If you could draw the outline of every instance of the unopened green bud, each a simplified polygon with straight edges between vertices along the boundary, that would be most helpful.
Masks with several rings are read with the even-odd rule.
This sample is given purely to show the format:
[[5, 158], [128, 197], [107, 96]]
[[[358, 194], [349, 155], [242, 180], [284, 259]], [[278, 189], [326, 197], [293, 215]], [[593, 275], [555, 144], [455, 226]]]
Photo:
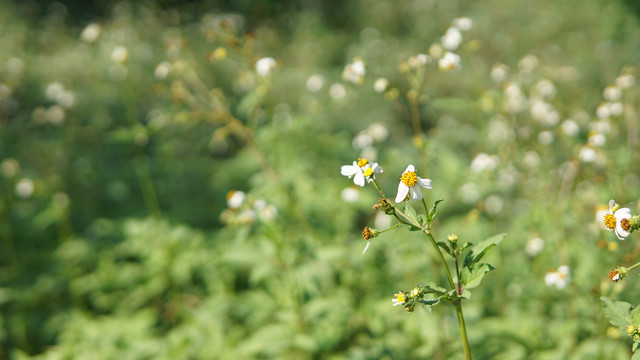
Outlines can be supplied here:
[[634, 341], [640, 341], [640, 333], [636, 333], [638, 332], [634, 333], [632, 337]]
[[415, 308], [415, 303], [413, 302], [409, 303], [408, 302], [405, 306], [405, 310], [408, 312], [414, 312]]

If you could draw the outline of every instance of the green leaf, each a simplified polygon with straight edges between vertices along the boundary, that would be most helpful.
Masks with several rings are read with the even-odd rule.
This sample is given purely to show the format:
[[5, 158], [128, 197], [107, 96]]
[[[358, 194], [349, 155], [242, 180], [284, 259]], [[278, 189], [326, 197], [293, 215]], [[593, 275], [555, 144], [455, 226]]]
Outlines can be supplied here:
[[437, 211], [436, 211], [438, 204], [444, 201], [443, 199], [438, 199], [440, 200], [435, 201], [434, 205], [429, 212], [428, 217], [427, 215], [428, 223], [431, 223], [435, 218], [437, 214]]
[[419, 220], [419, 219], [418, 215], [416, 211], [412, 206], [408, 205], [406, 205], [404, 209], [404, 212], [407, 217], [416, 223], [422, 225], [422, 224]]
[[445, 294], [447, 290], [444, 288], [439, 286], [432, 282], [429, 283], [425, 285], [422, 285], [422, 288], [427, 291], [430, 291], [435, 292], [441, 294]]
[[640, 306], [638, 306], [631, 311], [631, 317], [633, 325], [637, 327], [640, 326]]
[[452, 254], [452, 250], [450, 246], [449, 242], [445, 242], [441, 241], [436, 243], [438, 244], [437, 245], [443, 249], [446, 252], [450, 255]]
[[460, 274], [460, 279], [465, 289], [470, 289], [479, 286], [485, 274], [490, 271], [494, 270], [494, 267], [489, 264], [485, 263], [477, 263], [463, 269]]
[[603, 307], [604, 313], [612, 324], [626, 330], [626, 327], [631, 324], [632, 324], [631, 313], [632, 306], [628, 303], [623, 301], [612, 300], [606, 297], [602, 297], [600, 298], [603, 303]]
[[640, 347], [640, 343], [636, 342], [634, 342], [632, 346], [632, 351], [633, 353], [637, 352], [638, 348]]
[[470, 251], [465, 258], [463, 267], [466, 267], [476, 263], [485, 255], [488, 250], [494, 246], [499, 244], [503, 239], [507, 235], [503, 233], [491, 237], [483, 241], [472, 247]]
[[450, 290], [447, 294], [447, 299], [460, 299], [458, 298], [469, 299], [471, 296], [471, 292], [467, 289], [463, 289], [463, 291], [461, 295], [458, 295], [457, 293], [457, 289], [452, 289], [454, 290]]
[[634, 343], [634, 349], [635, 347], [636, 349], [633, 353], [631, 360], [640, 360], [640, 351], [637, 351], [637, 346], [635, 346], [635, 345], [639, 343]]

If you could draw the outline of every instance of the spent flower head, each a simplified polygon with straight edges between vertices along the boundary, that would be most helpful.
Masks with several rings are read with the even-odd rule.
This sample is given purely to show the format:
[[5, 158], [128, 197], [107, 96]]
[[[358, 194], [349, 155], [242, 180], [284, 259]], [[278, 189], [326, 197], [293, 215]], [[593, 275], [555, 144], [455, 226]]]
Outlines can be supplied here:
[[398, 186], [398, 191], [395, 200], [396, 204], [408, 199], [413, 200], [418, 200], [422, 199], [422, 193], [420, 187], [428, 189], [432, 189], [432, 181], [429, 179], [424, 179], [417, 176], [414, 165], [409, 165], [403, 173], [400, 179], [400, 182]]

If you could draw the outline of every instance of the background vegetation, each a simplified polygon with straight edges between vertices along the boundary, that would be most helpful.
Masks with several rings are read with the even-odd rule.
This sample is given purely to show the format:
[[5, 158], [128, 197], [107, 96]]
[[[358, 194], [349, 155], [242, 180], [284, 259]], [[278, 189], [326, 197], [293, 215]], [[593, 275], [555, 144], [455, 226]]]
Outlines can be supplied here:
[[[434, 233], [441, 240], [454, 231], [462, 241], [478, 241], [496, 233], [510, 234], [489, 256], [496, 268], [464, 305], [471, 345], [475, 359], [628, 359], [632, 340], [603, 317], [600, 295], [638, 303], [639, 285], [633, 278], [613, 286], [606, 275], [613, 266], [631, 264], [640, 254], [634, 235], [622, 243], [598, 224], [596, 215], [612, 198], [636, 212], [640, 206], [638, 88], [635, 80], [640, 52], [640, 26], [633, 2], [615, 1], [540, 0], [536, 2], [407, 0], [399, 1], [264, 1], [207, 3], [113, 3], [0, 2], [0, 359], [259, 359], [457, 359], [463, 356], [453, 311], [445, 307], [429, 314], [419, 308], [412, 315], [390, 305], [393, 293], [427, 281], [443, 281], [436, 256], [424, 238], [403, 232], [384, 233], [363, 256], [362, 227], [384, 228], [387, 219], [370, 209], [377, 199], [375, 189], [356, 187], [339, 173], [340, 167], [364, 155], [385, 168], [377, 180], [392, 198], [399, 176], [410, 162], [416, 165], [420, 176], [433, 179], [434, 189], [425, 193], [430, 202], [444, 198]], [[455, 71], [439, 71], [436, 59], [421, 65], [415, 56], [430, 53], [456, 18], [469, 17], [473, 22], [456, 51], [462, 59]], [[367, 66], [362, 85], [342, 79], [343, 69], [358, 56]], [[567, 286], [547, 286], [544, 275], [564, 265], [571, 269]], [[256, 71], [256, 61], [265, 57], [275, 58], [276, 66], [263, 76]], [[389, 80], [384, 94], [373, 89], [380, 76]], [[410, 93], [425, 78], [423, 92]], [[419, 128], [409, 120], [419, 114]]]

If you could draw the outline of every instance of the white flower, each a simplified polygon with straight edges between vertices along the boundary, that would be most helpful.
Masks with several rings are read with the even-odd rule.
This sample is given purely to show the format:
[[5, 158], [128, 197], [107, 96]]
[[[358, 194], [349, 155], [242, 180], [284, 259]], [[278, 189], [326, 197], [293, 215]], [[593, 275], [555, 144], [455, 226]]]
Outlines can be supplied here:
[[350, 178], [353, 177], [354, 181], [354, 184], [361, 186], [361, 187], [365, 185], [365, 178], [367, 182], [372, 182], [375, 178], [375, 174], [383, 172], [383, 168], [376, 163], [371, 164], [367, 159], [358, 159], [358, 162], [354, 161], [352, 165], [345, 165], [341, 167], [341, 174]]
[[432, 181], [429, 179], [425, 179], [418, 177], [415, 171], [415, 167], [413, 165], [409, 165], [403, 173], [398, 187], [398, 191], [395, 200], [396, 203], [399, 203], [407, 199], [407, 197], [411, 200], [418, 200], [422, 199], [422, 193], [420, 187], [431, 189], [432, 187]]
[[404, 292], [401, 291], [401, 292], [394, 294], [394, 298], [392, 300], [393, 306], [402, 305], [406, 303], [407, 299], [407, 297]]
[[538, 237], [537, 237], [529, 239], [526, 245], [525, 250], [527, 254], [531, 257], [534, 257], [540, 253], [543, 249], [545, 244], [544, 245], [544, 240]]
[[342, 190], [341, 194], [341, 198], [345, 201], [351, 203], [352, 203], [356, 202], [359, 198], [360, 194], [357, 188], [351, 186]]
[[237, 209], [243, 204], [246, 197], [245, 193], [241, 191], [231, 190], [227, 195], [227, 203], [229, 208], [233, 209]]
[[439, 59], [438, 64], [439, 68], [443, 71], [450, 71], [455, 69], [459, 67], [460, 65], [460, 56], [454, 53], [448, 52], [446, 52], [443, 57]]
[[612, 198], [609, 203], [609, 212], [604, 215], [604, 224], [607, 230], [614, 231], [619, 240], [623, 240], [630, 235], [630, 225], [628, 220], [632, 217], [631, 213], [629, 208], [621, 208]]
[[325, 80], [323, 76], [319, 74], [314, 74], [307, 79], [306, 84], [306, 88], [311, 92], [316, 92], [320, 90], [324, 85]]
[[99, 36], [101, 32], [101, 26], [95, 23], [91, 23], [84, 29], [80, 35], [81, 40], [85, 42], [90, 43], [94, 42]]
[[352, 82], [352, 83], [360, 85], [364, 82], [364, 77], [366, 73], [365, 64], [363, 60], [357, 57], [352, 63], [346, 65], [343, 71], [342, 76], [343, 80]]
[[375, 81], [374, 86], [374, 90], [379, 93], [381, 93], [385, 91], [387, 89], [388, 85], [388, 80], [384, 78], [379, 78]]
[[565, 265], [561, 265], [557, 270], [547, 272], [545, 276], [545, 283], [549, 286], [554, 286], [558, 289], [563, 289], [569, 284], [571, 279], [569, 266]]
[[112, 61], [116, 63], [122, 64], [126, 61], [128, 57], [128, 53], [127, 49], [123, 46], [116, 46], [113, 50], [111, 56]]
[[255, 65], [256, 68], [256, 72], [261, 76], [267, 76], [276, 65], [276, 61], [273, 58], [269, 57], [263, 57], [257, 61]]
[[345, 87], [341, 84], [336, 84], [332, 85], [329, 89], [329, 93], [332, 98], [336, 100], [338, 100], [343, 99], [346, 95], [346, 91]]
[[471, 29], [473, 25], [473, 20], [468, 17], [459, 17], [461, 18], [457, 18], [452, 21], [453, 26], [457, 27], [458, 28], [462, 31], [467, 31]]
[[448, 50], [456, 50], [462, 41], [462, 35], [460, 31], [457, 27], [450, 27], [446, 32], [441, 38], [441, 41], [444, 47]]

